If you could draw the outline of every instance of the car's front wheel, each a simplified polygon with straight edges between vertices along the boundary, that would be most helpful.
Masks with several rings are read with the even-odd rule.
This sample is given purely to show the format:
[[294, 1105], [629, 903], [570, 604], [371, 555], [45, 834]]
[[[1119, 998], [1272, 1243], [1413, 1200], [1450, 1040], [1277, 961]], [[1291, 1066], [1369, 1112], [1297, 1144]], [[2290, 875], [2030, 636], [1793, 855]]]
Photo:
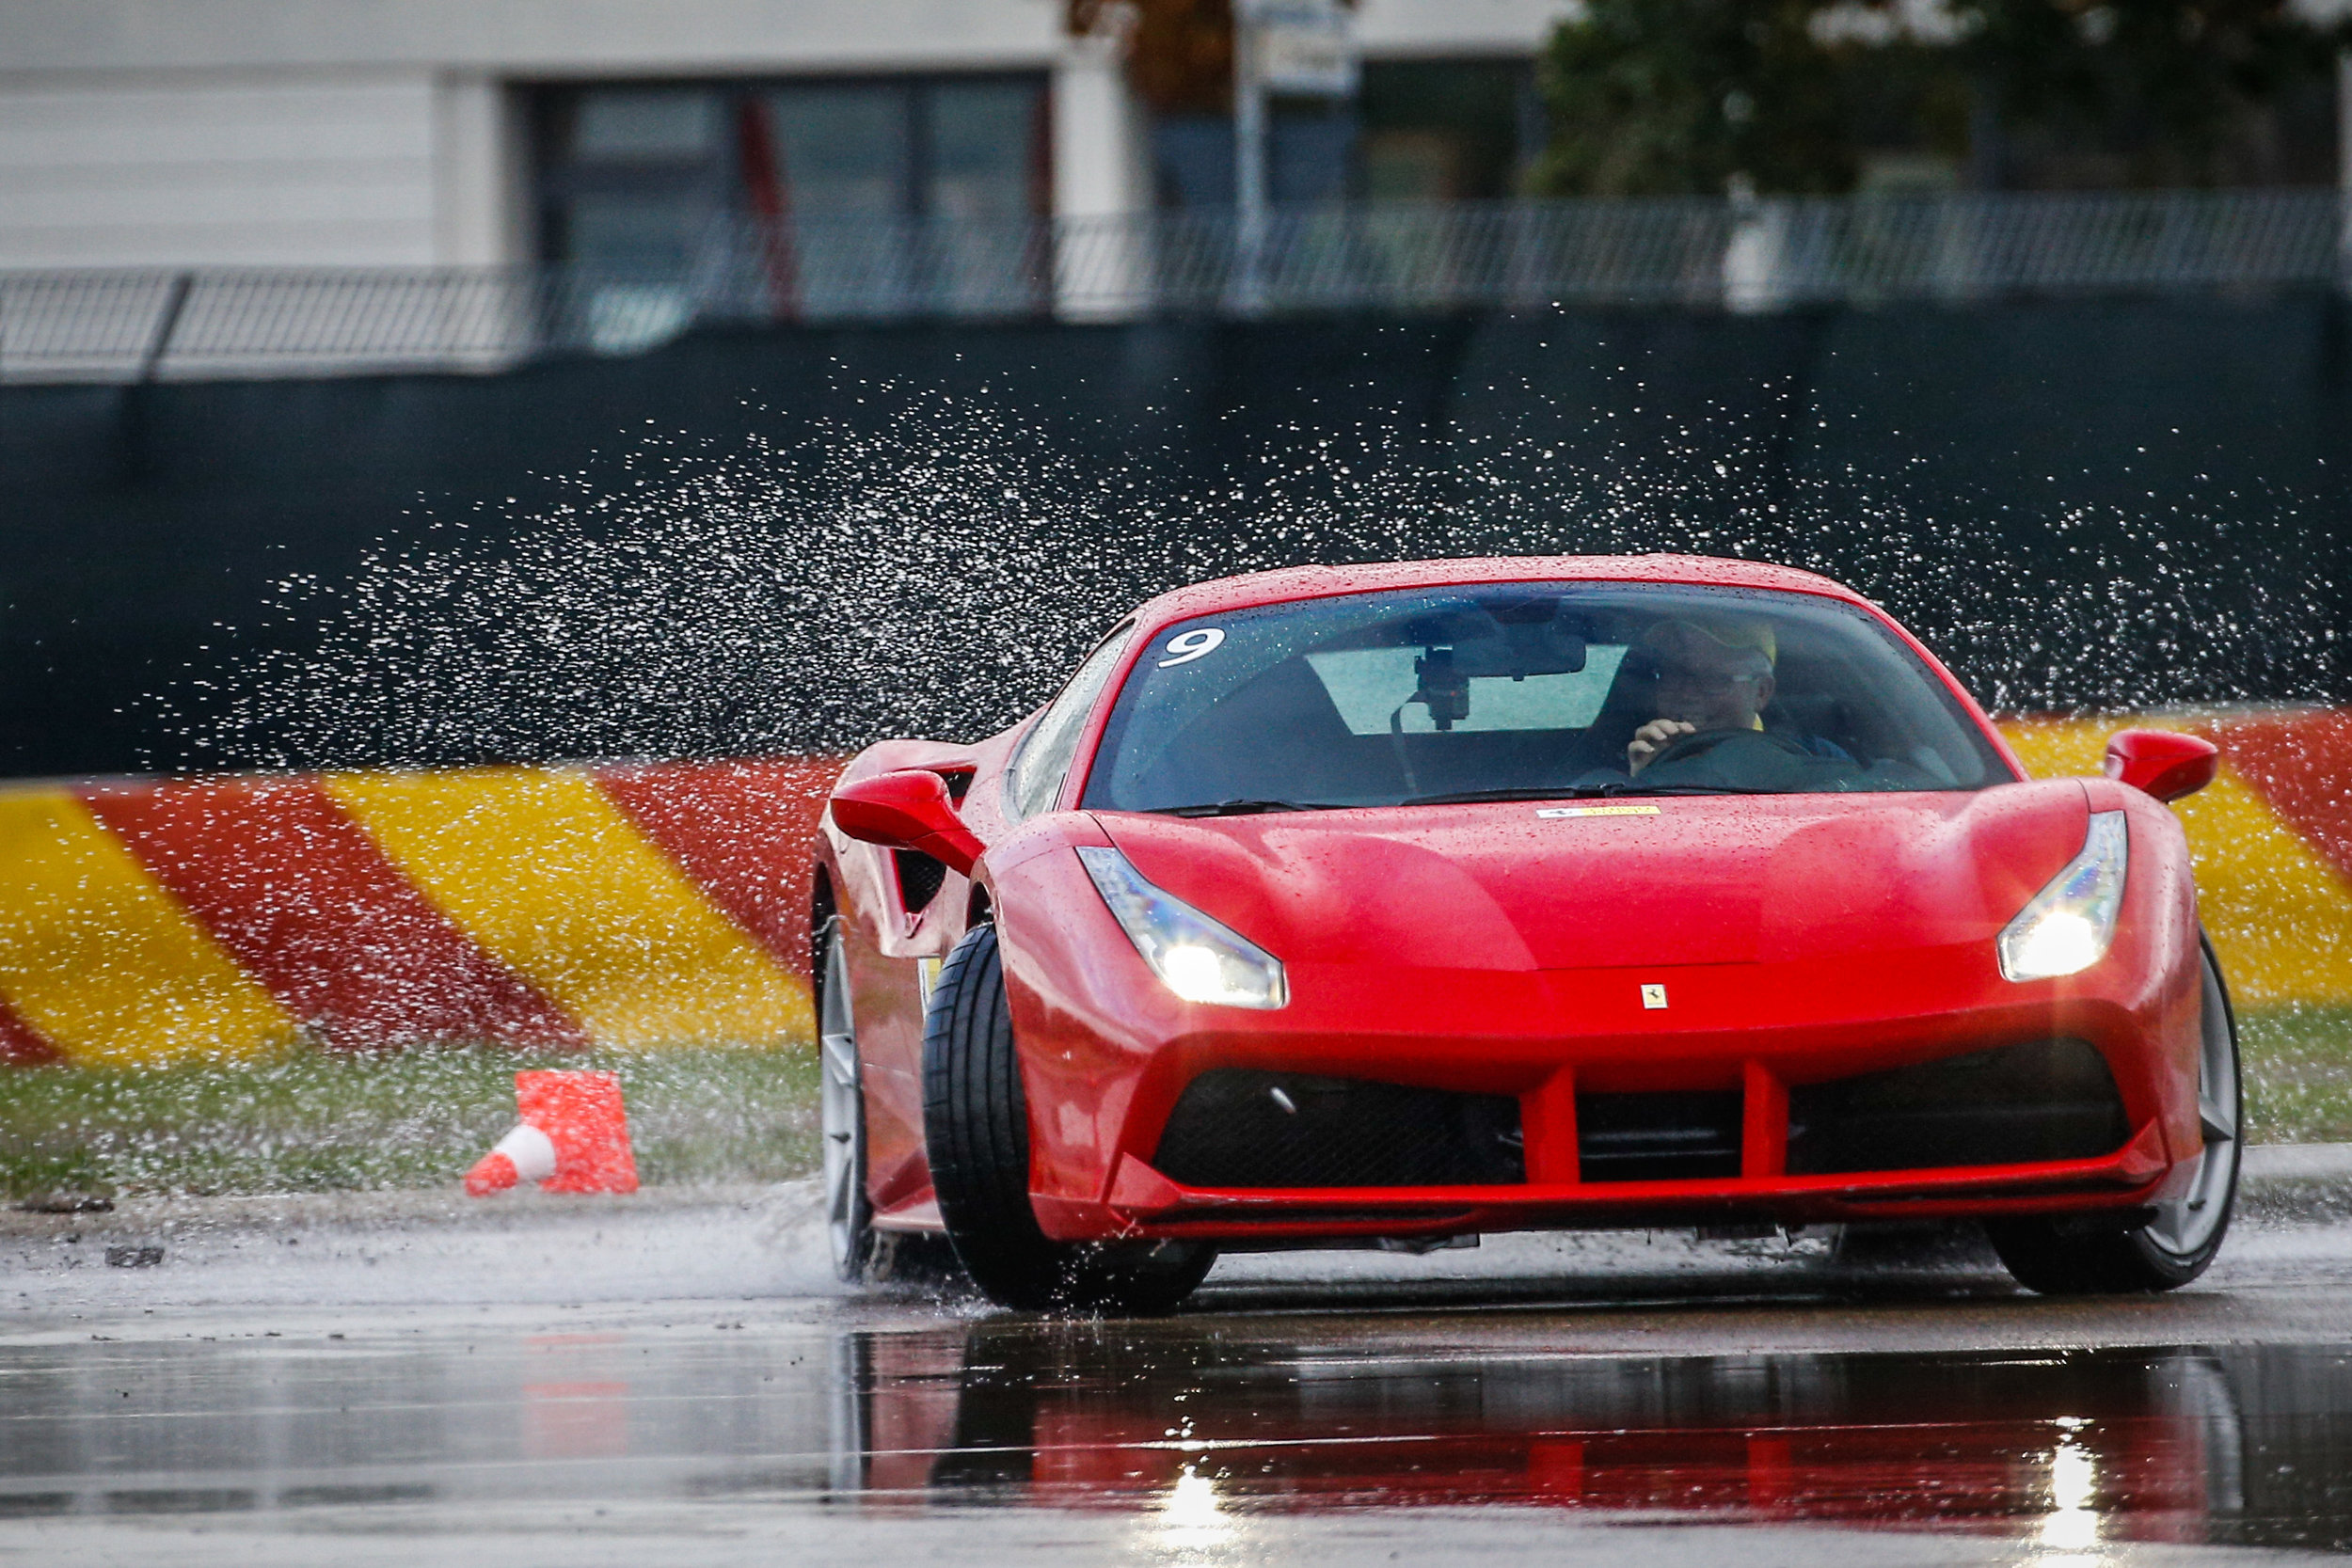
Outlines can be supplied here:
[[2233, 1207], [2242, 1149], [2240, 1073], [2234, 1017], [2210, 942], [2202, 944], [2202, 1001], [2198, 1102], [2204, 1144], [2189, 1180], [2177, 1196], [2158, 1204], [2153, 1216], [2129, 1230], [2097, 1227], [2091, 1219], [2039, 1216], [1987, 1223], [1986, 1229], [2002, 1261], [2024, 1286], [2043, 1294], [2106, 1294], [2164, 1291], [2186, 1284], [2204, 1272], [2221, 1246]]
[[999, 1305], [1029, 1310], [1073, 1309], [1148, 1313], [1168, 1310], [1193, 1291], [1215, 1260], [1214, 1248], [1184, 1242], [1078, 1244], [1056, 1242], [1043, 1234], [1031, 1205], [1029, 1117], [1015, 1048], [996, 930], [981, 925], [965, 935], [944, 963], [927, 1012], [924, 1049], [925, 1126], [930, 1168], [943, 1218], [957, 1258], [983, 1292]]

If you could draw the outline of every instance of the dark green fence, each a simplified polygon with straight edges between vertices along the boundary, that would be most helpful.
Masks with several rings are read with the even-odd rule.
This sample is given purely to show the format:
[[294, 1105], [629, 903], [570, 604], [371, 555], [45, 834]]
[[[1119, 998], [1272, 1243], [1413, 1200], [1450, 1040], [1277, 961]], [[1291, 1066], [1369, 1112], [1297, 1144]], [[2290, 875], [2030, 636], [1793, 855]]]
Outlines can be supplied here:
[[[837, 748], [898, 728], [974, 734], [1034, 702], [1123, 601], [1180, 579], [1288, 561], [1565, 549], [1693, 548], [1787, 560], [1840, 575], [1890, 604], [1999, 705], [2346, 698], [2345, 480], [2352, 453], [2344, 305], [2320, 290], [1763, 311], [1597, 309], [1074, 325], [945, 324], [699, 331], [642, 357], [548, 359], [503, 373], [0, 388], [0, 766], [18, 775], [216, 766]], [[368, 568], [369, 605], [332, 600], [373, 549], [405, 566]]]

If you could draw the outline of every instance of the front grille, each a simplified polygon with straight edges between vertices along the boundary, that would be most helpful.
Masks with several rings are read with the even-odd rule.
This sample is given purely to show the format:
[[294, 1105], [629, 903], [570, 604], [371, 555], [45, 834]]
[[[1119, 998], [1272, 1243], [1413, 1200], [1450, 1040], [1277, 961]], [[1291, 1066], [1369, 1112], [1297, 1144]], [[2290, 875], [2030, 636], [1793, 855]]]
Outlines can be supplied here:
[[1152, 1164], [1176, 1183], [1206, 1188], [1317, 1188], [1516, 1184], [1525, 1181], [1518, 1103], [1513, 1097], [1464, 1094], [1359, 1080], [1222, 1068], [1203, 1073], [1187, 1085], [1164, 1129]]
[[1578, 1154], [1581, 1180], [1586, 1183], [1735, 1178], [1740, 1175], [1742, 1097], [1737, 1092], [1688, 1092], [1580, 1094], [1576, 1101]]
[[1834, 1174], [2093, 1159], [2111, 1154], [2129, 1138], [2130, 1125], [2106, 1058], [2088, 1041], [2061, 1038], [1980, 1052], [1926, 1064], [1791, 1088], [1788, 1167], [1790, 1174]]

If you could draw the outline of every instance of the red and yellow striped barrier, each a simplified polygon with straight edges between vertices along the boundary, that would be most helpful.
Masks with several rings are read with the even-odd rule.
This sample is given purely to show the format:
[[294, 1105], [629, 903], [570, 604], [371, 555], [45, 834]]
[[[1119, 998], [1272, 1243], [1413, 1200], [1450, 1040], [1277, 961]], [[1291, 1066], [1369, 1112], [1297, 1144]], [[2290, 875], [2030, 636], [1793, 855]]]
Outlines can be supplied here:
[[812, 1031], [807, 969], [808, 847], [837, 761], [792, 760], [589, 769], [501, 768], [12, 789], [0, 795], [0, 1059], [125, 1066], [260, 1056], [306, 1040], [346, 1048], [436, 1040], [649, 1047], [686, 1042], [805, 1043]]
[[2107, 736], [2136, 725], [2201, 734], [2222, 749], [2223, 764], [2213, 785], [2175, 805], [2194, 853], [2201, 913], [2236, 1000], [2245, 1005], [2352, 1004], [2352, 710], [2326, 709], [2198, 718], [2158, 715], [2079, 720], [2015, 720], [2002, 726], [2030, 771], [2040, 777], [2098, 772]]
[[[502, 768], [0, 789], [0, 1061], [132, 1066], [260, 1056], [305, 1042], [359, 1048], [443, 1039], [532, 1045], [807, 1042], [813, 1032], [806, 972], [809, 847], [837, 760], [784, 760], [594, 768]], [[2096, 772], [2107, 736], [2136, 722], [2187, 729], [2215, 739], [2226, 760], [2215, 784], [2179, 806], [2196, 858], [2206, 922], [2242, 1002], [2352, 1004], [2352, 710], [2201, 719], [2017, 720], [2003, 726], [2032, 771], [2043, 775]]]

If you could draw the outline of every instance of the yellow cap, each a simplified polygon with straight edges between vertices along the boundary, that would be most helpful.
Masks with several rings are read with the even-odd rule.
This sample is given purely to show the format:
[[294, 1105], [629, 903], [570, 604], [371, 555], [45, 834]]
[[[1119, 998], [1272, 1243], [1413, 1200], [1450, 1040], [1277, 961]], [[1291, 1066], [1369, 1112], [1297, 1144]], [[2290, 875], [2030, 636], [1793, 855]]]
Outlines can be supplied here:
[[1759, 653], [1769, 665], [1776, 665], [1777, 650], [1775, 634], [1769, 621], [1753, 617], [1679, 617], [1657, 623], [1644, 638], [1644, 642], [1654, 644], [1693, 636], [1703, 638], [1724, 650]]

